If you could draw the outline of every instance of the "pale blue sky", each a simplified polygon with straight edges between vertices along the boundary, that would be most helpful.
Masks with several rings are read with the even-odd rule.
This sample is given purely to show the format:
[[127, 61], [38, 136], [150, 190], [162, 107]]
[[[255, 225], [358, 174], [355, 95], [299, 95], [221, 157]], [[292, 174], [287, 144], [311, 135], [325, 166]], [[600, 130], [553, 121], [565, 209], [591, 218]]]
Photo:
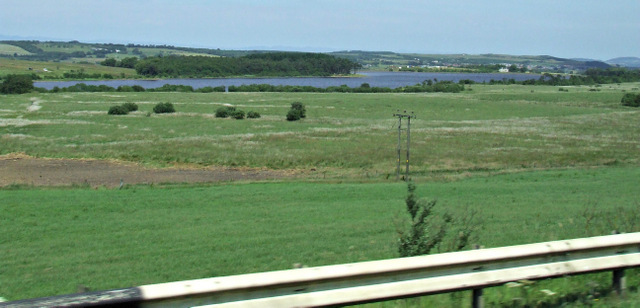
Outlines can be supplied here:
[[640, 56], [640, 0], [531, 0], [436, 0], [432, 1], [398, 0], [154, 0], [0, 0], [0, 39], [78, 40], [84, 42], [163, 44], [179, 46], [231, 49], [268, 49], [313, 51], [358, 50], [429, 53], [494, 53], [520, 55], [548, 55], [570, 58], [592, 58], [602, 60], [624, 56]]

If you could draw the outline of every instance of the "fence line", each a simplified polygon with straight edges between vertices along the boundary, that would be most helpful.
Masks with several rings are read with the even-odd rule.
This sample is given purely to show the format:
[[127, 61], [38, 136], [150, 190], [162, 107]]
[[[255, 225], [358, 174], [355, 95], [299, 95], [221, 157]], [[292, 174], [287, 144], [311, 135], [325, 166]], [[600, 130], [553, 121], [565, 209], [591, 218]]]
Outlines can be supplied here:
[[[604, 271], [613, 271], [612, 285], [619, 294], [624, 294], [626, 287], [623, 269], [640, 266], [640, 233], [623, 234], [567, 240], [404, 258], [248, 274], [146, 285], [132, 288], [0, 303], [0, 307], [81, 306], [99, 305], [103, 307], [122, 305], [152, 307], [156, 306], [189, 307], [195, 306], [214, 307], [300, 307], [345, 305], [465, 290], [474, 290], [474, 296], [481, 296], [483, 288], [520, 280], [533, 280]], [[481, 298], [474, 298], [474, 306], [481, 306]]]

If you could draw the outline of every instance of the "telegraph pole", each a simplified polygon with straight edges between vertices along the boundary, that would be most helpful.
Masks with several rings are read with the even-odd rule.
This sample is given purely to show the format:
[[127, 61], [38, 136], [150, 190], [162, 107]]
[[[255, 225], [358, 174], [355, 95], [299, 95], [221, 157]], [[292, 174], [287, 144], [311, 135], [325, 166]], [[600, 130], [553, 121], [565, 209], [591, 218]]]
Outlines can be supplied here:
[[396, 177], [398, 181], [400, 177], [401, 162], [402, 146], [402, 119], [407, 118], [407, 134], [406, 157], [406, 168], [405, 181], [408, 181], [409, 177], [410, 148], [410, 123], [412, 118], [416, 118], [415, 114], [412, 111], [409, 115], [406, 110], [402, 113], [398, 109], [397, 113], [393, 114], [394, 117], [398, 117], [398, 137], [397, 156], [398, 154], [397, 163], [397, 175]]

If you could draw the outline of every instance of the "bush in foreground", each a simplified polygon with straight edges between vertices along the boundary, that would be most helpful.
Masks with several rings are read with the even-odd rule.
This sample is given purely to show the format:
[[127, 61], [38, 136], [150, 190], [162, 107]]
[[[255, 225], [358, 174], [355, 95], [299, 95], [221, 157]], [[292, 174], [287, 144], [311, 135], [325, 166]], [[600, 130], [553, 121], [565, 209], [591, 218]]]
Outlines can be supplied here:
[[156, 114], [163, 113], [174, 113], [175, 111], [175, 109], [172, 103], [167, 103], [158, 103], [153, 109], [154, 113], [158, 113]]
[[481, 224], [477, 217], [477, 212], [473, 210], [464, 212], [459, 214], [455, 217], [449, 213], [438, 213], [434, 209], [437, 202], [434, 200], [428, 202], [417, 198], [415, 191], [416, 187], [412, 182], [408, 182], [408, 194], [405, 200], [406, 204], [406, 209], [410, 216], [409, 224], [408, 228], [397, 227], [397, 231], [399, 236], [398, 243], [398, 251], [401, 257], [415, 256], [420, 255], [426, 255], [435, 250], [439, 253], [450, 251], [460, 251], [469, 247], [472, 241], [478, 239], [476, 232], [479, 228]]
[[262, 116], [257, 112], [253, 111], [249, 111], [247, 114], [247, 118], [259, 118]]

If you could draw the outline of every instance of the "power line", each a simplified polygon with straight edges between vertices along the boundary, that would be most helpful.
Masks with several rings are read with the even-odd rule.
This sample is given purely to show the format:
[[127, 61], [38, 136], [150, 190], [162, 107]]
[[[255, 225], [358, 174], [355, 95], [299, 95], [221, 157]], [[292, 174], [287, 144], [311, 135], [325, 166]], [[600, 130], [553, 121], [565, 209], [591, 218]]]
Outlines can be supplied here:
[[401, 114], [399, 109], [397, 112], [393, 114], [394, 117], [398, 117], [398, 138], [397, 155], [398, 153], [397, 162], [397, 180], [401, 179], [400, 178], [401, 161], [402, 147], [402, 119], [405, 118], [407, 119], [407, 126], [406, 130], [407, 132], [406, 137], [407, 141], [406, 150], [406, 173], [404, 178], [407, 182], [409, 179], [409, 173], [410, 151], [410, 128], [411, 118], [415, 119], [416, 115], [412, 112], [408, 113], [405, 109]]

